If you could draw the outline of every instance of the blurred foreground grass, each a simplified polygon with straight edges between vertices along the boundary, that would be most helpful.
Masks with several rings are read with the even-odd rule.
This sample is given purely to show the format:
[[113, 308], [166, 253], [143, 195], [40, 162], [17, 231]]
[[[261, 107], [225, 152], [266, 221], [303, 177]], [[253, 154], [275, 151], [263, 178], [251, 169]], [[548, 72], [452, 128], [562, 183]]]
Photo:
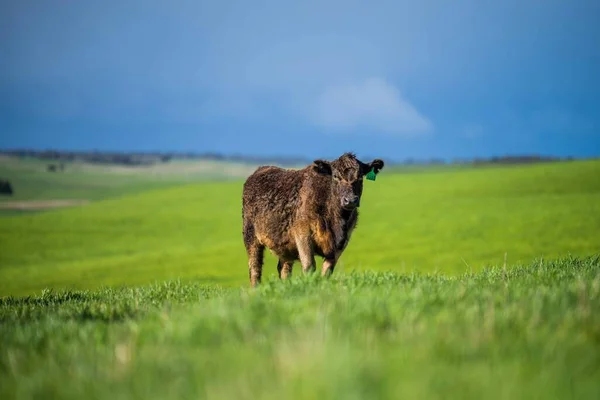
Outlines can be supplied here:
[[600, 263], [598, 258], [565, 258], [555, 261], [537, 261], [527, 266], [511, 265], [453, 277], [439, 274], [354, 273], [334, 275], [331, 280], [298, 276], [287, 282], [269, 281], [257, 290], [229, 289], [194, 283], [170, 282], [145, 287], [104, 289], [90, 292], [44, 292], [38, 297], [0, 299], [0, 398], [179, 399], [183, 398], [288, 399], [428, 398], [485, 399], [597, 399], [600, 395]]

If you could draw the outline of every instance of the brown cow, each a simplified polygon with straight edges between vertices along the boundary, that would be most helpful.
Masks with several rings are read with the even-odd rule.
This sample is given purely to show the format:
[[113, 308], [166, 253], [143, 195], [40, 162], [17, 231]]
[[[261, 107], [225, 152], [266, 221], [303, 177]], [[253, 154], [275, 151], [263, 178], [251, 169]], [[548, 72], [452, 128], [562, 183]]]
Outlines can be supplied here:
[[384, 162], [378, 158], [367, 164], [359, 161], [353, 153], [346, 153], [334, 161], [315, 160], [313, 164], [299, 170], [287, 170], [273, 166], [261, 166], [245, 182], [243, 192], [243, 237], [248, 257], [250, 284], [254, 286], [261, 282], [264, 248], [269, 248], [279, 259], [277, 268], [280, 278], [284, 279], [291, 275], [294, 260], [300, 260], [304, 272], [315, 271], [315, 254], [324, 258], [321, 274], [328, 275], [332, 273], [339, 258], [347, 245], [358, 218], [358, 209], [363, 188], [363, 177], [372, 170], [376, 174], [384, 167]]

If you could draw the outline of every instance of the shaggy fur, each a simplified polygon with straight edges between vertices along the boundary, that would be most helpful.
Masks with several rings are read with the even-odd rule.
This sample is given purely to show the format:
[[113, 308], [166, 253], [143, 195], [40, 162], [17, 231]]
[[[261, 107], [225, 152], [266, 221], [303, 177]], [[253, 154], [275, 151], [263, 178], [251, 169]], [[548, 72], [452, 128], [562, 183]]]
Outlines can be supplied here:
[[346, 247], [358, 219], [358, 210], [363, 187], [363, 176], [373, 169], [376, 174], [384, 167], [384, 161], [377, 159], [368, 164], [360, 161], [351, 153], [346, 153], [334, 161], [316, 160], [311, 165], [299, 170], [287, 170], [273, 166], [261, 166], [245, 182], [243, 192], [243, 237], [248, 257], [250, 284], [254, 286], [261, 282], [264, 248], [269, 248], [279, 259], [277, 268], [280, 278], [284, 279], [291, 275], [294, 261], [300, 260], [304, 272], [315, 271], [315, 255], [323, 257], [322, 275], [327, 275], [332, 273], [339, 258]]

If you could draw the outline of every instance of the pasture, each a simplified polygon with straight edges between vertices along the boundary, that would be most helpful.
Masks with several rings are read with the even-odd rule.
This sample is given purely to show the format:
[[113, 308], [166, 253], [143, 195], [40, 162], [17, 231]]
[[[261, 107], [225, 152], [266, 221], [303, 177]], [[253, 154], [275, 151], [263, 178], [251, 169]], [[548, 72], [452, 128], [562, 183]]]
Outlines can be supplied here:
[[[241, 232], [242, 172], [220, 179], [212, 173], [186, 176], [174, 173], [156, 180], [145, 173], [134, 175], [103, 171], [102, 180], [113, 190], [95, 189], [80, 196], [66, 184], [62, 193], [37, 192], [33, 182], [28, 199], [86, 198], [91, 203], [70, 208], [0, 216], [0, 398], [58, 397], [63, 398], [339, 398], [598, 398], [600, 390], [600, 161], [582, 161], [540, 165], [424, 170], [384, 169], [375, 182], [365, 181], [359, 224], [331, 280], [302, 276], [297, 263], [292, 281], [278, 282], [275, 259], [267, 254], [264, 272], [265, 285], [250, 291]], [[29, 182], [49, 179], [36, 171], [14, 173]], [[121, 178], [140, 185], [115, 185]], [[81, 181], [89, 172], [82, 169], [75, 181]], [[56, 174], [51, 179], [67, 179]]]
[[[486, 265], [527, 263], [537, 258], [551, 259], [569, 254], [585, 256], [599, 253], [600, 238], [600, 162], [592, 161], [516, 167], [470, 169], [411, 173], [384, 170], [375, 182], [366, 181], [359, 224], [335, 272], [348, 272], [352, 270], [411, 272], [439, 272], [451, 274], [480, 270]], [[229, 181], [199, 182], [148, 190], [95, 202], [84, 206], [0, 219], [0, 295], [27, 295], [48, 288], [90, 289], [103, 285], [136, 285], [171, 279], [193, 280], [230, 286], [247, 285], [246, 257], [241, 235], [241, 193], [243, 179]], [[276, 272], [276, 260], [268, 254], [264, 271], [267, 276]]]

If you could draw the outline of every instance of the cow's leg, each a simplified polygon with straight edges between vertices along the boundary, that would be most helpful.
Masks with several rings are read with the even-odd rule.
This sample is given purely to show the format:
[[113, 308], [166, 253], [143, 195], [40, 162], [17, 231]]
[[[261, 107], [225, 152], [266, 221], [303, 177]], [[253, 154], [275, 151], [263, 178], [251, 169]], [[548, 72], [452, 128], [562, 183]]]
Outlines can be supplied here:
[[280, 259], [278, 262], [277, 268], [280, 279], [286, 279], [291, 276], [292, 273], [293, 261], [284, 261]]
[[255, 234], [255, 230], [254, 226], [250, 220], [244, 217], [243, 224], [243, 235], [244, 243], [247, 253], [248, 258], [249, 276], [251, 286], [254, 287], [261, 282], [263, 261], [264, 257], [264, 246], [258, 240]]
[[353, 231], [356, 225], [357, 219], [357, 213], [353, 212], [350, 217], [347, 223], [347, 234], [346, 239], [342, 246], [337, 248], [334, 255], [330, 255], [325, 258], [322, 268], [322, 276], [328, 276], [332, 274], [338, 261], [345, 249], [348, 244]]
[[310, 272], [314, 272], [316, 268], [315, 265], [314, 252], [308, 235], [300, 235], [296, 237], [296, 243], [299, 257], [302, 267], [304, 273]]
[[326, 258], [323, 263], [322, 270], [322, 276], [329, 276], [333, 273], [338, 257], [334, 257], [330, 258]]
[[328, 257], [325, 257], [322, 268], [322, 276], [330, 276], [334, 271], [336, 265], [343, 251], [343, 247], [341, 250], [337, 250], [334, 254]]
[[348, 239], [341, 248], [335, 251], [334, 255], [331, 255], [325, 258], [322, 268], [322, 276], [330, 276], [334, 271], [335, 267], [345, 248], [348, 242]]
[[249, 269], [249, 277], [252, 288], [261, 282], [263, 261], [264, 251], [264, 246], [260, 244], [255, 242], [247, 246], [248, 261]]

